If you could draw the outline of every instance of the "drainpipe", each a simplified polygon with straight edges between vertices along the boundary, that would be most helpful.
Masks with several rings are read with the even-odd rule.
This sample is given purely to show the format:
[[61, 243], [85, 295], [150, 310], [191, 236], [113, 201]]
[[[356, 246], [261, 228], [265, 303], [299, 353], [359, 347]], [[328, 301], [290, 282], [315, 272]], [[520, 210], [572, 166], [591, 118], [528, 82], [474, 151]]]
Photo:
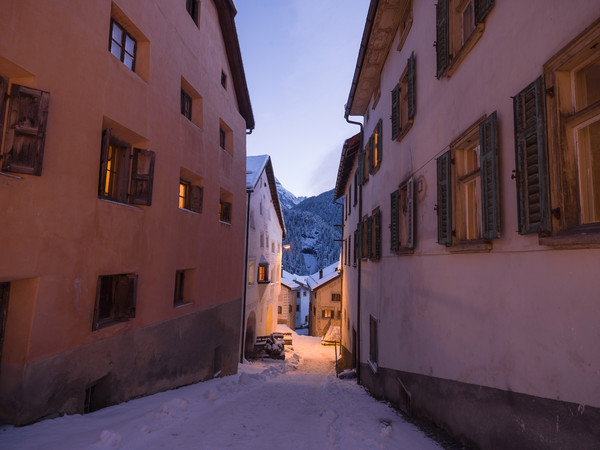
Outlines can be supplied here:
[[[340, 285], [340, 356], [342, 356], [343, 326], [343, 320], [341, 314], [341, 310], [342, 312], [344, 306], [343, 299], [343, 275], [344, 269], [343, 267], [344, 255], [341, 256], [342, 267], [340, 275], [342, 279]], [[333, 203], [337, 205], [342, 206], [341, 236], [343, 242], [344, 230], [344, 209], [345, 205], [337, 202], [335, 199]], [[336, 355], [336, 377], [338, 376], [337, 371], [337, 352]]]
[[245, 240], [244, 279], [242, 309], [241, 343], [240, 348], [241, 348], [240, 355], [240, 363], [243, 363], [244, 356], [245, 350], [245, 328], [246, 320], [245, 322], [246, 304], [247, 288], [248, 270], [249, 234], [249, 224], [250, 206], [250, 202], [252, 191], [247, 191], [247, 203], [246, 226]]
[[[356, 357], [357, 363], [356, 362], [357, 383], [362, 385], [361, 372], [360, 366], [361, 362], [360, 356], [361, 354], [361, 325], [361, 258], [358, 258], [357, 265], [357, 313], [356, 332], [357, 336], [356, 349], [357, 353]], [[364, 133], [363, 124], [359, 122], [349, 120], [349, 111], [347, 108], [346, 111], [345, 118], [348, 123], [358, 125], [360, 126], [360, 137], [359, 152], [363, 149]], [[358, 192], [359, 190], [359, 222], [362, 217], [362, 185], [359, 185]]]

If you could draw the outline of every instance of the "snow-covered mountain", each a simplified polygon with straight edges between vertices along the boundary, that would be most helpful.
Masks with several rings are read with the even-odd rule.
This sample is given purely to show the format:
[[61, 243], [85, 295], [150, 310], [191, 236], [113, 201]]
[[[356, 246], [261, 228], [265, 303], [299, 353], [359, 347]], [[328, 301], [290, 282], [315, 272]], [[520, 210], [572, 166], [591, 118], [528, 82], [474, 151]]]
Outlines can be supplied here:
[[341, 245], [336, 239], [341, 239], [341, 228], [333, 226], [342, 223], [343, 207], [333, 203], [333, 189], [317, 196], [306, 198], [298, 198], [288, 191], [278, 182], [277, 186], [285, 222], [287, 234], [284, 244], [290, 244], [291, 248], [283, 251], [283, 267], [286, 271], [299, 275], [309, 275], [330, 264], [339, 260]]

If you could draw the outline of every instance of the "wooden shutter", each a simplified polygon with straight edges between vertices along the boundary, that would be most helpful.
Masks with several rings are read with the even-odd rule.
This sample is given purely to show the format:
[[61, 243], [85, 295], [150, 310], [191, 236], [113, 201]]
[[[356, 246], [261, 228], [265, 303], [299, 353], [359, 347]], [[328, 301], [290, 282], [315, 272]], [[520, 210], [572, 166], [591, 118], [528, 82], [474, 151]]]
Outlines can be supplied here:
[[495, 4], [495, 0], [474, 0], [475, 19], [477, 23], [483, 22]]
[[373, 232], [373, 216], [368, 216], [366, 222], [366, 236], [367, 246], [366, 255], [364, 255], [368, 258], [372, 258], [373, 256], [373, 238], [372, 240]]
[[119, 157], [120, 161], [118, 165], [118, 189], [115, 200], [122, 203], [128, 203], [128, 194], [130, 182], [129, 178], [131, 161], [131, 146], [127, 143], [121, 141], [119, 142], [113, 136], [111, 139], [111, 143], [114, 147], [118, 147]]
[[500, 234], [499, 176], [497, 116], [496, 110], [479, 125], [480, 142], [480, 160], [482, 212], [482, 230], [483, 238], [488, 239], [498, 238]]
[[400, 124], [399, 103], [399, 99], [400, 87], [398, 83], [394, 88], [391, 93], [392, 99], [391, 124], [392, 132], [392, 140], [395, 140], [399, 136], [400, 132]]
[[[3, 135], [6, 104], [8, 86], [9, 82], [7, 78], [0, 76], [0, 148]], [[0, 158], [2, 158], [1, 154]]]
[[399, 248], [399, 192], [400, 191], [396, 190], [390, 194], [390, 201], [391, 205], [390, 212], [390, 247], [392, 251], [397, 251]]
[[526, 234], [551, 231], [551, 226], [549, 207], [550, 206], [547, 156], [544, 78], [540, 77], [513, 98], [517, 190], [519, 225], [518, 230], [519, 234]]
[[375, 163], [374, 144], [374, 135], [371, 135], [371, 136], [368, 141], [368, 171], [371, 175], [372, 174], [375, 167]]
[[11, 90], [3, 159], [2, 164], [2, 170], [10, 172], [29, 174], [40, 176], [42, 171], [42, 164], [50, 94], [43, 91], [19, 85], [13, 84]]
[[373, 216], [375, 232], [375, 241], [374, 258], [378, 260], [381, 258], [381, 246], [382, 248], [381, 239], [381, 212], [379, 209]]
[[127, 318], [134, 318], [136, 314], [137, 287], [138, 274], [126, 274], [127, 280], [128, 291]]
[[203, 187], [191, 185], [189, 190], [190, 196], [190, 210], [198, 213], [202, 212], [203, 206]]
[[100, 323], [100, 303], [102, 300], [102, 282], [103, 276], [98, 276], [96, 296], [94, 308], [94, 313], [92, 327], [92, 331], [98, 330]]
[[442, 77], [445, 70], [449, 64], [450, 57], [449, 52], [449, 33], [448, 0], [438, 0], [436, 7], [436, 54], [437, 72], [436, 76], [439, 80]]
[[134, 204], [150, 206], [152, 202], [153, 181], [155, 158], [155, 152], [152, 151], [133, 148], [133, 159], [131, 175], [130, 203]]
[[104, 196], [106, 187], [106, 180], [108, 157], [109, 153], [109, 149], [111, 137], [111, 130], [112, 129], [108, 128], [103, 131], [101, 149], [100, 171], [99, 178], [99, 189], [98, 196]]
[[361, 151], [358, 156], [358, 164], [357, 168], [358, 178], [358, 184], [363, 185], [365, 180], [364, 178], [365, 152]]
[[438, 226], [438, 243], [449, 247], [452, 243], [452, 215], [451, 192], [452, 188], [451, 183], [451, 153], [449, 150], [437, 159], [437, 204]]
[[414, 187], [414, 181], [412, 177], [408, 181], [406, 186], [407, 194], [407, 210], [406, 214], [407, 236], [407, 241], [405, 247], [412, 250], [415, 246], [415, 227], [414, 218], [415, 214]]
[[362, 234], [363, 227], [363, 223], [362, 221], [357, 224], [357, 236], [355, 240], [357, 246], [357, 250], [356, 255], [357, 259], [361, 259], [363, 256], [363, 250], [362, 252], [363, 246], [363, 232]]
[[408, 88], [407, 96], [408, 110], [407, 115], [409, 121], [414, 119], [416, 112], [416, 58], [414, 52], [412, 52], [410, 57], [408, 60], [407, 82]]
[[381, 164], [382, 160], [382, 150], [383, 144], [382, 146], [383, 141], [382, 136], [382, 119], [380, 119], [377, 124], [376, 130], [377, 130], [377, 152], [376, 162], [378, 167]]

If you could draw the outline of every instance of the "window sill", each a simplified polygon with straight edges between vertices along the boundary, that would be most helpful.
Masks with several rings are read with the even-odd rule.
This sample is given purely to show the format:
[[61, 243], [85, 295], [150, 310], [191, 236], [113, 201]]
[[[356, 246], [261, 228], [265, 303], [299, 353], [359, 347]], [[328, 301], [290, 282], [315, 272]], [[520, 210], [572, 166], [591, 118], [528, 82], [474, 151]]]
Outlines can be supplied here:
[[561, 234], [550, 236], [539, 236], [539, 244], [542, 245], [556, 248], [575, 249], [600, 248], [600, 224], [590, 224], [592, 225], [583, 226], [563, 231]]
[[376, 374], [378, 371], [378, 367], [377, 363], [368, 359], [367, 361], [373, 373]]
[[260, 284], [264, 284], [262, 285], [269, 284], [272, 282], [270, 281], [266, 280], [268, 281], [259, 281], [256, 283]]
[[450, 253], [488, 253], [492, 250], [492, 245], [491, 241], [482, 240], [478, 239], [479, 240], [464, 241], [454, 244], [450, 247], [448, 249]]
[[176, 309], [187, 306], [192, 305], [195, 303], [190, 301], [186, 302], [185, 301], [180, 303], [175, 303], [174, 305], [174, 309]]
[[21, 179], [25, 179], [24, 178], [20, 176], [11, 174], [10, 173], [2, 172], [0, 170], [0, 176], [5, 176], [9, 178], [18, 179], [23, 180]]
[[115, 200], [110, 199], [99, 196], [98, 199], [104, 202], [117, 205], [128, 208], [140, 211], [144, 210], [141, 207], [133, 205], [126, 203], [119, 202]]
[[454, 58], [453, 58], [444, 72], [443, 77], [450, 78], [454, 73], [457, 69], [461, 62], [465, 59], [467, 55], [472, 49], [481, 37], [484, 31], [485, 27], [485, 23], [479, 23], [468, 39], [466, 43], [459, 49]]
[[193, 211], [185, 208], [177, 208], [181, 211], [188, 212], [186, 213], [191, 213], [197, 215], [201, 214], [200, 213], [200, 212]]
[[219, 223], [225, 225], [230, 226], [233, 225], [229, 222], [226, 222], [219, 220]]
[[400, 142], [408, 133], [412, 127], [414, 120], [415, 119], [410, 119], [407, 123], [404, 128], [402, 128], [400, 132], [396, 138], [394, 139], [396, 142]]
[[414, 254], [414, 249], [405, 247], [406, 248], [401, 248], [397, 250], [393, 250], [393, 253], [399, 256], [410, 255]]

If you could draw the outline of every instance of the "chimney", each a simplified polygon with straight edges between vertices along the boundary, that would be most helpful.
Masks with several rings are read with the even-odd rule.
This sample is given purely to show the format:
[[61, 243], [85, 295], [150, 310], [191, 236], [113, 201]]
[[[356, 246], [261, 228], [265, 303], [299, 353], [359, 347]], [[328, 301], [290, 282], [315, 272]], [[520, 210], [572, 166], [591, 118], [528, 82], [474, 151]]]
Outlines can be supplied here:
[[320, 269], [319, 273], [319, 277], [320, 279], [323, 278], [323, 269]]

